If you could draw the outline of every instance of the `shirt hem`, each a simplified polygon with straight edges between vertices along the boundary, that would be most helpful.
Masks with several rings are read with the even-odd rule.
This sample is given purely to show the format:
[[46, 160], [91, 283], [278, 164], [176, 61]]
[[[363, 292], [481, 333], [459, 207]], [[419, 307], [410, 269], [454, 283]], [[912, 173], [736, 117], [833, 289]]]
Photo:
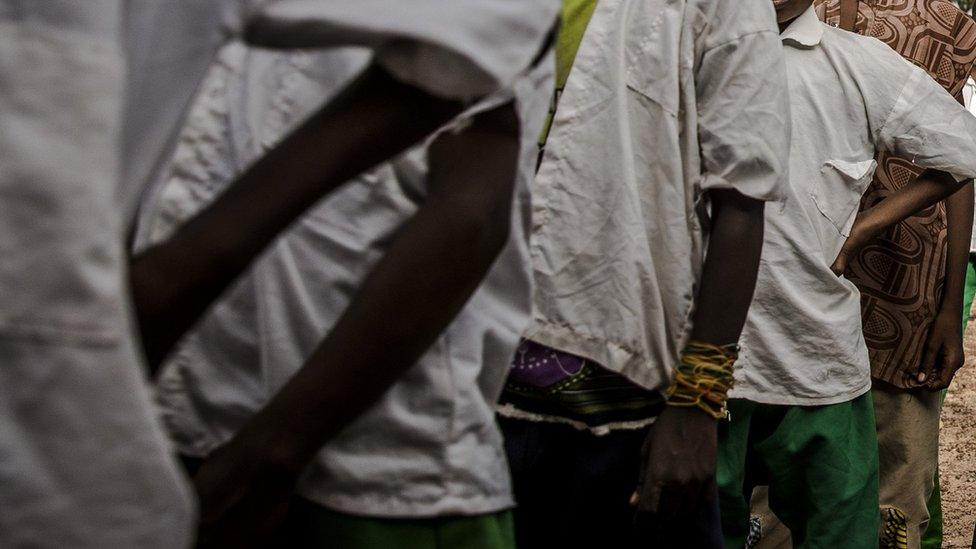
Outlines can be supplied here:
[[534, 413], [521, 410], [510, 404], [496, 406], [496, 412], [505, 418], [543, 423], [549, 423], [567, 425], [581, 431], [587, 431], [596, 436], [604, 436], [616, 431], [628, 430], [632, 431], [642, 429], [655, 423], [656, 417], [639, 420], [614, 422], [593, 426], [580, 421], [562, 417]]
[[791, 406], [822, 406], [838, 404], [851, 401], [870, 391], [872, 386], [870, 378], [865, 385], [852, 391], [837, 395], [813, 397], [801, 397], [794, 395], [784, 395], [748, 389], [744, 390], [737, 387], [729, 397], [730, 400], [747, 400], [761, 404]]
[[446, 497], [434, 502], [419, 502], [393, 498], [389, 494], [372, 496], [331, 494], [312, 490], [302, 490], [299, 495], [330, 510], [356, 516], [376, 518], [411, 519], [435, 518], [445, 516], [476, 516], [492, 514], [512, 509], [516, 506], [514, 499], [510, 495], [495, 497], [486, 497], [466, 499]]
[[[535, 318], [531, 328], [525, 332], [525, 338], [554, 349], [583, 357], [610, 371], [623, 375], [630, 381], [647, 390], [655, 390], [663, 393], [670, 382], [669, 374], [662, 375], [652, 361], [622, 344], [602, 338], [579, 333], [567, 326], [560, 325], [543, 319]], [[605, 349], [595, 349], [591, 342]]]

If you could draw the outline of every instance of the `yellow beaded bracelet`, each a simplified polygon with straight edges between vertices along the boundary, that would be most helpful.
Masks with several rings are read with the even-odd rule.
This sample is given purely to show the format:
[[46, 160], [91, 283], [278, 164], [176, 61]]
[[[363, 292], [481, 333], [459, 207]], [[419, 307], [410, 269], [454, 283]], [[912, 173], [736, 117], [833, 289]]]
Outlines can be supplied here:
[[676, 367], [673, 381], [667, 392], [667, 404], [671, 406], [684, 407], [697, 407], [718, 420], [727, 417], [726, 403], [728, 394], [733, 385], [733, 370], [737, 355], [738, 348], [734, 345], [724, 347], [702, 342], [691, 341], [682, 352], [680, 362]]

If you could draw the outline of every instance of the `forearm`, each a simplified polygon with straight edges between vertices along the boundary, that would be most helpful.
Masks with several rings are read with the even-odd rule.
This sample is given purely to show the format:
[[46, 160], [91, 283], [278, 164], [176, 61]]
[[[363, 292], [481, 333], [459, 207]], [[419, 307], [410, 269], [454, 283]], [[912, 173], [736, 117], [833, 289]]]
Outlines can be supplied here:
[[888, 228], [900, 222], [910, 216], [943, 200], [961, 188], [966, 182], [960, 183], [944, 172], [927, 170], [913, 183], [896, 191], [873, 207], [859, 213], [851, 232], [851, 237], [858, 246], [865, 244]]
[[692, 339], [718, 345], [737, 343], [744, 325], [755, 287], [764, 234], [764, 203], [744, 196], [734, 191], [712, 191], [713, 211], [712, 228], [693, 323]]
[[944, 293], [941, 306], [941, 312], [952, 315], [956, 318], [961, 318], [965, 287], [966, 272], [968, 264], [972, 232], [974, 208], [974, 193], [972, 181], [969, 181], [964, 187], [949, 197], [946, 201], [948, 244]]
[[432, 97], [395, 81], [382, 70], [369, 69], [280, 144], [248, 169], [216, 202], [186, 224], [171, 239], [134, 257], [130, 272], [135, 306], [150, 368], [156, 368], [176, 342], [266, 246], [310, 206], [344, 182], [413, 145], [457, 113], [461, 106]]
[[[475, 142], [469, 149], [431, 150], [430, 188], [437, 189], [398, 235], [387, 253], [371, 272], [338, 322], [305, 364], [248, 427], [248, 435], [263, 439], [271, 436], [281, 461], [299, 469], [333, 436], [376, 401], [410, 368], [445, 330], [477, 288], [507, 241], [518, 146], [518, 137], [504, 136]], [[436, 165], [446, 163], [458, 167], [459, 172], [440, 175]]]

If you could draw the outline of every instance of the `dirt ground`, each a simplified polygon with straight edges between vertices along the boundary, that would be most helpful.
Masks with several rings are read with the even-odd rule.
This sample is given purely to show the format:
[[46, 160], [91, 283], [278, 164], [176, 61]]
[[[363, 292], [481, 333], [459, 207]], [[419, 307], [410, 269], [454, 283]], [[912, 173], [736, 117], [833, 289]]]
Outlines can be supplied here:
[[973, 527], [976, 522], [976, 322], [970, 322], [965, 337], [967, 365], [957, 376], [950, 389], [942, 416], [943, 424], [941, 433], [940, 466], [942, 473], [942, 492], [945, 529], [944, 548], [969, 548], [972, 539]]

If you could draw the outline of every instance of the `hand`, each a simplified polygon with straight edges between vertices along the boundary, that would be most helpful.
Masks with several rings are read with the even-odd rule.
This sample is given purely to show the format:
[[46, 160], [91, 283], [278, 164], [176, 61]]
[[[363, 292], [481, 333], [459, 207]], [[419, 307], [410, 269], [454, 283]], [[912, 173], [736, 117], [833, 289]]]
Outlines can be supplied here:
[[956, 314], [943, 308], [938, 314], [931, 328], [929, 338], [924, 351], [920, 370], [917, 376], [917, 381], [924, 384], [927, 389], [934, 391], [948, 388], [955, 374], [965, 364], [962, 337], [961, 314]]
[[710, 503], [714, 495], [717, 446], [717, 420], [698, 409], [668, 406], [657, 419], [649, 432], [642, 451], [642, 468], [637, 490], [631, 499], [631, 504], [637, 506], [639, 518], [646, 519], [648, 515], [654, 515], [657, 520], [668, 520], [693, 515], [703, 503]]
[[[838, 277], [843, 276], [850, 262], [856, 255], [863, 245], [866, 244], [866, 237], [856, 221], [851, 230], [850, 235], [845, 241], [837, 257], [832, 264], [830, 268], [833, 273]], [[862, 220], [859, 217], [858, 221]]]
[[251, 547], [264, 545], [285, 519], [300, 470], [286, 465], [268, 455], [267, 449], [275, 447], [258, 442], [257, 437], [238, 435], [228, 443], [212, 452], [193, 479], [200, 503], [200, 517], [198, 547]]
[[830, 267], [831, 271], [838, 277], [843, 276], [846, 271], [847, 266], [850, 259], [853, 255], [853, 251], [848, 248], [848, 243], [851, 239], [848, 239], [840, 251], [839, 254]]

